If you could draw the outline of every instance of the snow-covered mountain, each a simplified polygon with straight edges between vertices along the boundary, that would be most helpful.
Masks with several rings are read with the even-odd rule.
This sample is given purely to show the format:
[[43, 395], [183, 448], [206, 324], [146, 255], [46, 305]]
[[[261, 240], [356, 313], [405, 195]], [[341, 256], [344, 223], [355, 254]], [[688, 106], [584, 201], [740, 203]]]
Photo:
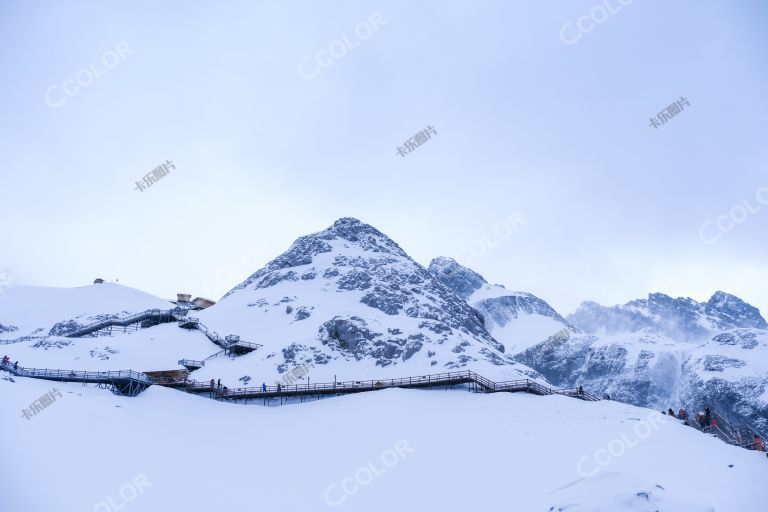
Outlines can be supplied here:
[[486, 327], [496, 340], [503, 343], [509, 353], [517, 353], [544, 340], [561, 331], [572, 329], [572, 325], [543, 300], [527, 292], [513, 292], [498, 284], [490, 285], [483, 276], [447, 257], [439, 257], [432, 260], [429, 266], [430, 273], [468, 302], [467, 303], [483, 315]]
[[696, 411], [709, 404], [734, 419], [748, 421], [764, 429], [768, 426], [768, 332], [765, 321], [757, 309], [732, 295], [719, 291], [703, 304], [689, 298], [672, 298], [659, 292], [620, 306], [604, 307], [592, 302], [585, 302], [568, 320], [584, 333], [565, 337], [553, 337], [517, 355], [516, 359], [534, 368], [556, 385], [583, 385], [597, 393], [608, 393], [614, 398], [634, 404], [662, 409], [684, 407]]
[[[660, 510], [682, 512], [725, 510], [751, 512], [767, 498], [765, 454], [735, 448], [654, 412], [618, 402], [586, 402], [563, 396], [397, 389], [308, 401], [276, 410], [253, 399], [249, 405], [225, 403], [154, 385], [136, 397], [118, 396], [92, 385], [31, 379], [0, 371], [0, 450], [9, 475], [0, 481], [4, 510], [113, 510], [135, 500], [138, 511], [236, 509], [255, 504], [263, 508], [324, 509], [341, 505], [350, 510], [410, 510], [425, 504], [445, 510], [490, 509], [506, 503], [515, 510]], [[757, 404], [765, 402], [768, 340], [759, 312], [732, 296], [718, 294], [703, 306], [686, 302], [697, 316], [654, 313], [639, 300], [631, 306], [637, 322], [618, 321], [628, 315], [622, 308], [606, 308], [576, 324], [595, 332], [582, 334], [541, 299], [525, 292], [510, 292], [450, 260], [438, 257], [427, 271], [381, 232], [355, 219], [341, 219], [324, 231], [298, 239], [290, 249], [230, 291], [218, 304], [195, 314], [213, 331], [264, 344], [259, 350], [236, 358], [214, 357], [191, 376], [199, 381], [215, 378], [230, 386], [275, 381], [299, 368], [314, 381], [400, 377], [469, 368], [496, 380], [542, 376], [512, 358], [512, 352], [546, 338], [520, 355], [560, 384], [580, 384], [634, 403], [664, 404], [676, 398], [686, 404], [706, 395], [715, 406], [761, 419]], [[0, 349], [23, 366], [83, 370], [171, 370], [180, 358], [200, 360], [221, 349], [200, 332], [170, 323], [93, 338], [66, 338], [67, 333], [92, 321], [172, 306], [168, 301], [122, 286], [101, 284], [73, 289], [15, 287], [0, 296], [1, 339], [16, 338]], [[194, 471], [180, 472], [173, 461], [195, 445]], [[59, 395], [29, 421], [19, 414], [50, 395]], [[708, 334], [673, 339], [668, 333], [701, 324]], [[228, 449], [211, 433], [239, 432], [237, 449]], [[59, 482], [44, 493], [28, 493], [29, 487], [42, 480]], [[190, 494], [190, 487], [228, 490]], [[486, 471], [464, 472], [465, 467], [484, 467]], [[32, 444], [45, 452], [29, 456]], [[260, 493], [253, 494], [253, 481], [260, 481]]]
[[237, 332], [243, 339], [263, 344], [264, 348], [234, 362], [214, 361], [198, 372], [202, 378], [213, 377], [236, 381], [242, 377], [257, 374], [260, 380], [266, 374], [270, 380], [295, 366], [309, 362], [314, 364], [312, 379], [333, 379], [335, 375], [382, 377], [472, 369], [491, 378], [540, 377], [536, 373], [512, 360], [505, 347], [486, 331], [482, 316], [447, 286], [411, 258], [392, 240], [371, 226], [353, 218], [341, 218], [324, 231], [299, 238], [290, 248], [230, 291], [215, 305], [200, 314], [201, 321], [218, 332]]
[[596, 393], [610, 394], [613, 398], [637, 405], [663, 409], [685, 406], [693, 410], [709, 404], [736, 420], [745, 420], [765, 429], [768, 425], [768, 326], [757, 308], [730, 294], [718, 290], [708, 301], [701, 303], [689, 298], [673, 298], [660, 293], [619, 306], [605, 307], [593, 302], [586, 302], [565, 319], [543, 300], [524, 292], [510, 292], [500, 285], [490, 285], [483, 276], [449, 258], [439, 257], [430, 262], [429, 271], [481, 313], [489, 332], [523, 363], [537, 371], [555, 385], [566, 387], [582, 385]]
[[651, 293], [647, 299], [634, 300], [624, 305], [605, 307], [593, 302], [585, 302], [567, 319], [584, 332], [598, 334], [613, 334], [635, 332], [662, 334], [681, 341], [700, 341], [714, 332], [738, 328], [767, 329], [768, 325], [761, 315], [758, 309], [730, 294], [718, 290], [707, 302], [701, 303], [689, 298], [674, 298], [661, 293]]
[[[591, 391], [641, 406], [697, 409], [708, 403], [732, 416], [768, 429], [768, 327], [757, 309], [732, 295], [719, 291], [704, 303], [657, 294], [619, 306], [605, 307], [587, 301], [566, 320], [544, 301], [526, 292], [511, 292], [499, 285], [491, 285], [479, 274], [447, 258], [435, 258], [427, 270], [409, 257], [396, 243], [371, 226], [346, 217], [322, 232], [300, 238], [285, 252], [232, 289], [218, 304], [196, 314], [212, 330], [264, 345], [261, 349], [236, 359], [214, 358], [193, 375], [197, 380], [220, 379], [229, 386], [278, 381], [300, 366], [314, 382], [360, 378], [386, 378], [469, 369], [496, 380], [530, 377], [564, 387], [583, 386]], [[0, 340], [29, 340], [3, 346], [3, 353], [27, 366], [53, 368], [163, 370], [176, 368], [179, 358], [202, 360], [220, 349], [198, 331], [188, 331], [171, 324], [106, 337], [75, 339], [63, 337], [75, 328], [105, 318], [120, 317], [153, 308], [170, 309], [170, 302], [124, 286], [100, 284], [71, 289], [16, 286], [0, 295]]]
[[[315, 382], [339, 379], [399, 377], [471, 369], [491, 379], [504, 380], [523, 378], [543, 379], [535, 372], [512, 359], [506, 348], [485, 329], [483, 316], [418, 263], [412, 260], [396, 243], [376, 229], [356, 219], [344, 218], [319, 233], [301, 237], [284, 253], [231, 290], [218, 304], [196, 314], [208, 328], [223, 336], [231, 334], [264, 347], [236, 359], [214, 358], [193, 375], [198, 381], [215, 378], [232, 387], [253, 381], [274, 383], [299, 368]], [[97, 370], [130, 369], [141, 371], [175, 369], [179, 359], [203, 360], [220, 350], [199, 331], [180, 329], [173, 323], [130, 332], [113, 331], [112, 336], [91, 338], [65, 338], [76, 329], [98, 320], [126, 316], [149, 309], [172, 309], [170, 302], [120, 285], [98, 284], [74, 289], [14, 287], [0, 297], [0, 323], [3, 327], [2, 340], [22, 340], [2, 347], [5, 354], [25, 366]]]

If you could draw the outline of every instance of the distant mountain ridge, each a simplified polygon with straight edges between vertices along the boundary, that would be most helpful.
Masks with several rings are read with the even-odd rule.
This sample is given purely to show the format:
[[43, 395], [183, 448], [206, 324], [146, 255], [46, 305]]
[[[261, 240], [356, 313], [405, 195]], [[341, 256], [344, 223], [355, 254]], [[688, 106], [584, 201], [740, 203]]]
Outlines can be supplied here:
[[553, 337], [516, 355], [516, 359], [538, 371], [557, 386], [582, 385], [596, 393], [607, 393], [616, 399], [639, 405], [662, 409], [684, 407], [697, 410], [709, 404], [737, 421], [748, 421], [764, 429], [768, 427], [768, 327], [759, 310], [733, 295], [717, 290], [708, 301], [701, 303], [689, 298], [674, 298], [661, 293], [650, 293], [647, 299], [634, 300], [622, 305], [607, 307], [591, 302], [584, 303], [567, 319], [584, 333], [564, 337]]
[[583, 332], [594, 334], [613, 334], [633, 332], [660, 333], [677, 339], [692, 340], [699, 340], [716, 331], [739, 328], [767, 329], [768, 325], [757, 309], [735, 296], [718, 290], [707, 302], [701, 303], [689, 298], [674, 298], [661, 293], [652, 293], [645, 299], [634, 300], [624, 305], [605, 307], [593, 302], [585, 302], [572, 314], [567, 319]]

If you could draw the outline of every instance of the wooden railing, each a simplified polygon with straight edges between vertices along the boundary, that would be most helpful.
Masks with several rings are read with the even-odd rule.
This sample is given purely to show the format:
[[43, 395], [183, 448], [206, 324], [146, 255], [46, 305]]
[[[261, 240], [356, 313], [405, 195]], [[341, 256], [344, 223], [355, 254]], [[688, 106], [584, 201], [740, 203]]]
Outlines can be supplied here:
[[[476, 383], [483, 392], [509, 392], [522, 391], [541, 395], [558, 394], [588, 400], [598, 400], [591, 395], [575, 390], [560, 390], [549, 388], [529, 379], [496, 383], [472, 371], [449, 372], [391, 379], [379, 379], [340, 381], [323, 383], [247, 387], [227, 389], [204, 382], [189, 380], [187, 376], [153, 378], [143, 373], [131, 370], [96, 372], [54, 369], [42, 369], [18, 367], [8, 362], [0, 363], [0, 368], [19, 376], [25, 377], [76, 382], [111, 383], [118, 381], [133, 381], [148, 386], [153, 384], [173, 386], [180, 385], [189, 390], [206, 390], [215, 391], [218, 396], [228, 399], [236, 399], [242, 396], [277, 395], [285, 394], [298, 395], [309, 395], [321, 393], [346, 393], [390, 388], [427, 387]], [[203, 364], [203, 361], [180, 360], [179, 365], [185, 361]]]
[[9, 363], [11, 362], [4, 363], [0, 362], [0, 368], [18, 376], [24, 377], [75, 382], [83, 382], [96, 383], [100, 382], [109, 383], [122, 380], [126, 381], [131, 380], [148, 385], [152, 385], [155, 380], [141, 372], [130, 370], [125, 370], [101, 372], [52, 369], [26, 368]]
[[199, 361], [195, 360], [183, 359], [178, 361], [178, 364], [182, 366], [189, 367], [195, 367], [199, 368], [206, 365], [204, 360]]
[[186, 310], [177, 308], [167, 310], [153, 309], [147, 310], [125, 317], [100, 320], [80, 327], [74, 331], [64, 336], [67, 337], [83, 337], [109, 327], [125, 327], [148, 320], [154, 320], [158, 323], [168, 323], [178, 319], [186, 314]]
[[726, 443], [748, 449], [755, 449], [754, 444], [754, 436], [756, 435], [765, 442], [766, 436], [750, 425], [746, 423], [741, 423], [738, 427], [731, 423], [724, 415], [717, 411], [711, 409], [711, 415], [710, 424], [702, 426], [698, 423], [698, 417], [687, 417], [688, 425], [704, 433], [711, 434], [717, 437]]
[[[598, 401], [596, 397], [585, 392], [579, 393], [579, 389], [555, 389], [544, 386], [533, 380], [525, 379], [496, 383], [472, 371], [450, 372], [392, 379], [378, 379], [343, 381], [303, 384], [258, 386], [227, 389], [226, 393], [217, 387], [221, 396], [227, 399], [237, 399], [241, 397], [256, 397], [260, 395], [308, 395], [335, 392], [342, 394], [352, 392], [391, 388], [414, 387], [425, 387], [473, 383], [477, 384], [484, 392], [508, 392], [521, 391], [541, 395], [557, 394], [589, 401]], [[188, 387], [199, 390], [212, 388], [209, 382], [192, 381], [187, 381]]]

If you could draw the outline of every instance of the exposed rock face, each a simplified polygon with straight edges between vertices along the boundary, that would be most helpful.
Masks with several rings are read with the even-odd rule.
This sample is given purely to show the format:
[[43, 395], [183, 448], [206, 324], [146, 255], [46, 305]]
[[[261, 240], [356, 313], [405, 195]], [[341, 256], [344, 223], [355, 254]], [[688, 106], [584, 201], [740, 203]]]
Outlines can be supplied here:
[[122, 312], [119, 314], [97, 314], [89, 316], [87, 315], [80, 315], [76, 318], [56, 323], [48, 332], [48, 336], [66, 336], [84, 327], [93, 323], [128, 316], [129, 312]]
[[529, 293], [522, 292], [518, 292], [514, 295], [506, 295], [478, 300], [474, 305], [484, 316], [486, 320], [491, 319], [495, 325], [503, 326], [511, 321], [518, 318], [523, 315], [536, 315], [551, 318], [564, 326], [569, 326], [568, 322], [544, 301]]
[[705, 343], [695, 348], [683, 365], [680, 395], [683, 403], [711, 403], [718, 410], [734, 419], [746, 421], [758, 427], [764, 432], [768, 432], [768, 331], [752, 329], [734, 329], [713, 336]]
[[430, 262], [429, 272], [464, 299], [483, 316], [486, 327], [497, 340], [505, 345], [510, 353], [517, 352], [542, 341], [557, 332], [572, 326], [546, 302], [529, 293], [508, 291], [502, 285], [489, 285], [483, 276], [468, 268], [461, 265], [451, 258], [439, 257]]
[[341, 218], [325, 231], [299, 238], [289, 249], [235, 287], [216, 305], [200, 315], [217, 330], [228, 330], [218, 324], [231, 323], [248, 326], [244, 336], [250, 336], [278, 355], [272, 363], [280, 366], [289, 361], [277, 351], [292, 343], [291, 361], [312, 359], [319, 366], [339, 360], [372, 364], [379, 369], [408, 364], [435, 372], [468, 368], [487, 373], [494, 368], [540, 378], [537, 374], [517, 363], [505, 353], [505, 347], [486, 331], [483, 317], [456, 293], [406, 254], [397, 244], [375, 228], [356, 219]]
[[18, 330], [18, 328], [12, 325], [6, 325], [0, 324], [0, 333], [7, 332], [12, 332]]
[[704, 306], [704, 310], [706, 314], [717, 328], [722, 329], [747, 328], [768, 329], [768, 324], [761, 315], [758, 309], [748, 304], [737, 297], [721, 291], [717, 291]]
[[445, 257], [439, 257], [432, 260], [429, 266], [428, 270], [438, 279], [461, 297], [467, 299], [476, 291], [489, 283], [479, 274], [468, 268], [461, 265], [453, 259]]
[[[17, 340], [26, 339], [30, 337], [64, 336], [81, 327], [102, 319], [126, 316], [151, 309], [168, 310], [173, 306], [167, 301], [138, 290], [115, 284], [106, 283], [73, 288], [52, 288], [29, 286], [13, 286], [0, 296], [0, 333], [12, 331]], [[6, 335], [1, 337], [5, 340], [10, 336]], [[3, 328], [14, 326], [10, 329]]]
[[565, 339], [553, 337], [517, 355], [516, 359], [538, 371], [555, 385], [566, 386], [583, 385], [596, 393], [608, 393], [614, 398], [638, 405], [662, 409], [684, 407], [695, 412], [708, 404], [736, 422], [746, 421], [768, 432], [768, 329], [758, 310], [733, 295], [718, 291], [705, 304], [683, 298], [675, 299], [663, 294], [652, 294], [646, 299], [632, 301], [622, 306], [604, 307], [594, 303], [585, 303], [568, 319], [589, 335], [575, 335]]
[[541, 344], [530, 348], [517, 356], [517, 361], [526, 362], [536, 368], [549, 380], [557, 385], [571, 387], [582, 385], [592, 392], [601, 396], [607, 393], [614, 399], [642, 406], [665, 409], [677, 400], [677, 382], [680, 378], [682, 362], [674, 351], [663, 351], [663, 340], [646, 334], [632, 339], [578, 334], [567, 338], [553, 337]]

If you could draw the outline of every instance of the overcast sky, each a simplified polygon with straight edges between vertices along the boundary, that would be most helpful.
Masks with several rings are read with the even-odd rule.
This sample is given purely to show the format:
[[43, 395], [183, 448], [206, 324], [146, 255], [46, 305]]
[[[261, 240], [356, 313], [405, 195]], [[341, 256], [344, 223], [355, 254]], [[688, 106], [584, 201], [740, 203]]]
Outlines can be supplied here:
[[[705, 301], [716, 289], [729, 291], [768, 312], [768, 9], [762, 1], [565, 0], [559, 1], [409, 1], [79, 2], [0, 1], [0, 198], [0, 265], [18, 284], [81, 286], [100, 276], [168, 298], [181, 291], [216, 299], [288, 247], [296, 237], [323, 229], [341, 216], [353, 216], [378, 227], [423, 265], [439, 254], [459, 258], [494, 282], [539, 295], [565, 315], [586, 299], [614, 305], [658, 291]], [[141, 192], [135, 184], [168, 159], [174, 164], [169, 174]], [[435, 129], [431, 139], [403, 157], [396, 151], [427, 125]], [[649, 120], [683, 97], [683, 110], [654, 129]]]

